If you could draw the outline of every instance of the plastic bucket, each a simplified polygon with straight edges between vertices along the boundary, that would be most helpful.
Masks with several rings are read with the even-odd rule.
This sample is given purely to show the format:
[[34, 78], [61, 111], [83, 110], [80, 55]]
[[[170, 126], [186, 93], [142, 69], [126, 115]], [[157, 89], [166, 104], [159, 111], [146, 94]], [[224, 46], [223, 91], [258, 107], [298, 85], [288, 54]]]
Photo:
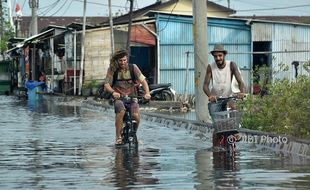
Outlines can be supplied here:
[[28, 89], [28, 99], [31, 100], [36, 100], [40, 99], [41, 95], [36, 92], [40, 92], [42, 91], [42, 87], [40, 86], [38, 86], [32, 89]]

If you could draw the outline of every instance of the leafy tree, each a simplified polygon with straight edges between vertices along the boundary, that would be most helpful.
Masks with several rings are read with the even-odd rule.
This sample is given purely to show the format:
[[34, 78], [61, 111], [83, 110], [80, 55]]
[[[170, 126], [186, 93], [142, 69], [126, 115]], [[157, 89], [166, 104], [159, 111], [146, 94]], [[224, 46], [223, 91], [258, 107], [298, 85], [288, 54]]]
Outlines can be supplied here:
[[0, 52], [3, 57], [4, 53], [8, 48], [8, 40], [13, 37], [14, 37], [14, 30], [9, 21], [8, 20], [8, 16], [7, 11], [8, 13], [7, 9], [4, 9], [3, 13], [4, 13], [2, 18], [1, 18], [3, 22], [2, 21], [3, 26], [0, 26], [2, 32], [0, 40]]

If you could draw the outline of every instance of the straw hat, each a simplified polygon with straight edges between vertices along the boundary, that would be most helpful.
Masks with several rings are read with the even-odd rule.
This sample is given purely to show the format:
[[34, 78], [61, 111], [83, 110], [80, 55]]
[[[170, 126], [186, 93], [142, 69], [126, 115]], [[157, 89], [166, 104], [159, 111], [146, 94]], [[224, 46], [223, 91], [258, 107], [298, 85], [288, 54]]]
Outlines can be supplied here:
[[221, 44], [217, 44], [213, 47], [215, 48], [210, 52], [213, 56], [214, 51], [215, 52], [223, 52], [225, 54], [229, 53], [226, 51], [228, 50], [225, 50], [223, 45]]

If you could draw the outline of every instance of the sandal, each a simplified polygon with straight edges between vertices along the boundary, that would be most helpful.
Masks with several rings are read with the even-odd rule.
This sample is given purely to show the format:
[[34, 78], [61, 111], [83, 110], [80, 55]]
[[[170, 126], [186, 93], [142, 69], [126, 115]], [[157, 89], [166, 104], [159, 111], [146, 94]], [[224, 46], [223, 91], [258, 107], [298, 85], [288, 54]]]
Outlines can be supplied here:
[[122, 139], [122, 137], [118, 137], [116, 141], [115, 145], [122, 145], [123, 144]]

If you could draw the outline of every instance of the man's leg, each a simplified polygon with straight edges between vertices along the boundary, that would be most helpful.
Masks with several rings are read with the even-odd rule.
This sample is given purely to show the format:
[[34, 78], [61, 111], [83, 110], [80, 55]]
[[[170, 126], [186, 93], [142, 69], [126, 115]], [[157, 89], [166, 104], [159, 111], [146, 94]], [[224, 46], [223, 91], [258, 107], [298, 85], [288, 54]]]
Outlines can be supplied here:
[[[215, 103], [213, 103], [209, 102], [208, 107], [209, 111], [212, 121], [213, 122], [214, 122], [214, 118], [213, 113], [215, 112], [219, 112], [223, 111], [223, 101], [219, 101]], [[217, 134], [214, 132], [213, 131], [212, 137], [213, 147], [216, 148], [214, 147], [219, 147], [220, 145], [220, 140], [221, 136]]]
[[116, 130], [116, 137], [117, 139], [121, 138], [122, 129], [123, 125], [123, 119], [125, 112], [125, 110], [124, 110], [120, 111], [120, 112], [116, 114], [115, 124]]
[[135, 101], [132, 105], [132, 110], [133, 108], [132, 112], [133, 110], [133, 116], [132, 114], [134, 121], [135, 119], [136, 123], [134, 123], [134, 127], [135, 131], [137, 131], [139, 126], [140, 120], [140, 116], [139, 105], [137, 101]]
[[115, 100], [114, 104], [115, 114], [116, 114], [115, 121], [116, 137], [116, 144], [120, 144], [122, 143], [121, 136], [123, 125], [123, 120], [125, 113], [125, 108], [124, 103], [120, 100]]
[[227, 108], [230, 110], [236, 110], [237, 109], [237, 105], [235, 101], [233, 100], [229, 100], [227, 103]]

